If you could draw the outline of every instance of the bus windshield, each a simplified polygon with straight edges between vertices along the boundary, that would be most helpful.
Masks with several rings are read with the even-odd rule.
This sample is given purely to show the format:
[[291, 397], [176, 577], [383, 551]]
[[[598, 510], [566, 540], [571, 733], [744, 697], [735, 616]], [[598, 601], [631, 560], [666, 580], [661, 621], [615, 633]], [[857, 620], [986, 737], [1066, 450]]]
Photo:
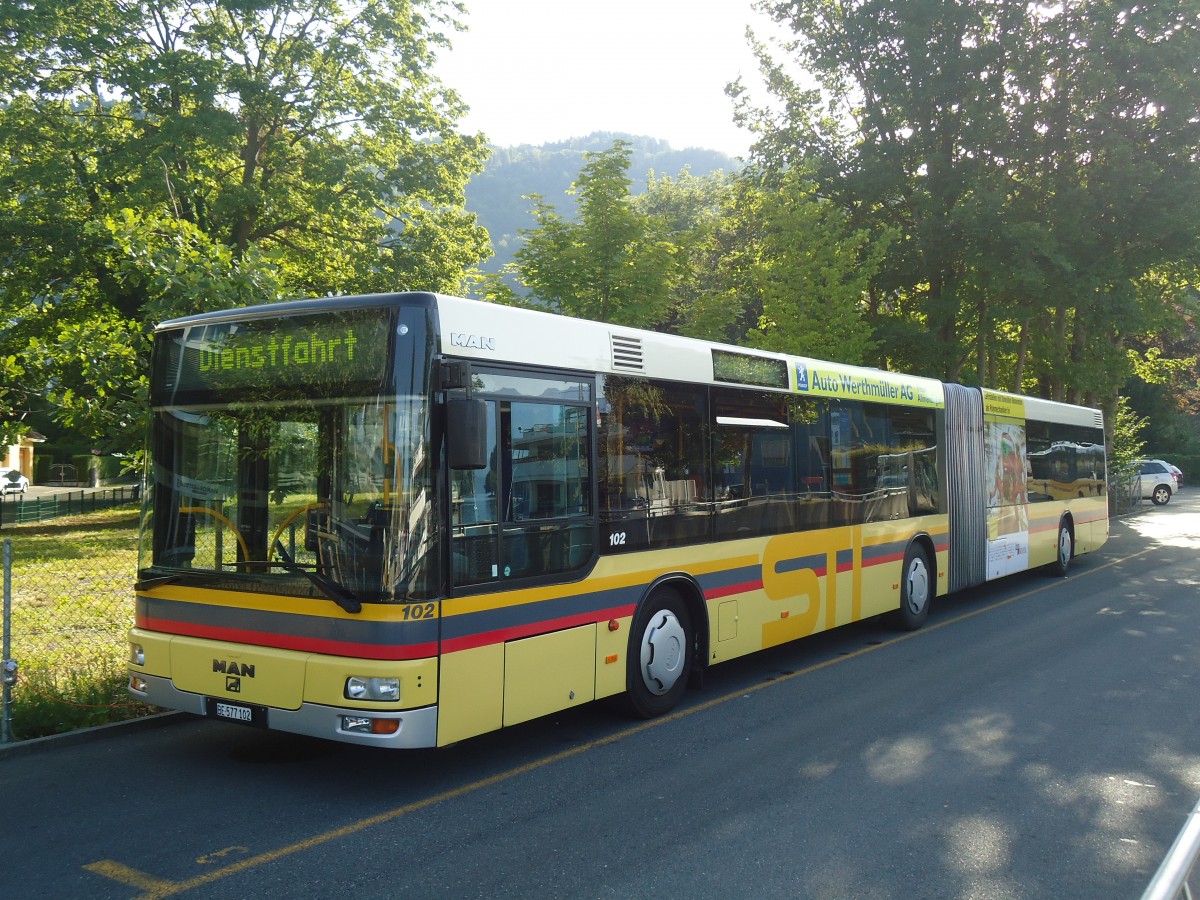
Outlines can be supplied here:
[[[173, 376], [173, 390], [156, 400], [184, 399], [187, 403], [156, 403], [140, 566], [144, 577], [200, 578], [209, 583], [218, 575], [223, 588], [329, 598], [353, 612], [360, 602], [401, 602], [429, 595], [435, 533], [427, 452], [427, 404], [423, 393], [401, 394], [387, 390], [387, 328], [335, 325], [345, 351], [349, 342], [359, 357], [329, 371], [294, 367], [283, 382], [273, 375], [271, 390], [259, 389], [253, 376], [269, 362], [274, 345], [277, 362], [288, 339], [289, 354], [293, 361], [297, 348], [329, 345], [332, 327], [326, 321], [288, 324], [282, 337], [278, 321], [272, 331], [211, 326], [161, 334], [156, 352], [156, 385]], [[214, 378], [200, 368], [206, 356], [219, 369], [223, 357], [234, 365]], [[262, 348], [263, 367], [254, 367], [254, 348]], [[373, 393], [344, 396], [346, 388]], [[237, 370], [239, 353], [249, 365]]]

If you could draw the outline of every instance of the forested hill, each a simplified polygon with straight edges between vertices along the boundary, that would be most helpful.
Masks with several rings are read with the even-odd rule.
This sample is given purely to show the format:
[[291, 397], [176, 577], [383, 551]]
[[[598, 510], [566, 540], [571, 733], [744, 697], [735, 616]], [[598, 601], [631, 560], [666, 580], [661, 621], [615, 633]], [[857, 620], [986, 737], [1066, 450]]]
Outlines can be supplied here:
[[597, 131], [587, 136], [539, 146], [527, 145], [494, 149], [484, 171], [472, 179], [467, 189], [467, 205], [492, 237], [495, 256], [481, 265], [484, 271], [497, 272], [512, 259], [519, 244], [519, 230], [533, 227], [532, 204], [525, 196], [538, 193], [564, 216], [572, 215], [571, 199], [566, 192], [579, 175], [585, 153], [610, 149], [615, 141], [625, 141], [632, 148], [631, 189], [635, 194], [644, 191], [648, 173], [652, 171], [658, 176], [676, 176], [686, 168], [694, 175], [703, 175], [719, 169], [733, 171], [738, 165], [735, 160], [718, 151], [696, 148], [677, 150], [664, 141], [647, 137]]

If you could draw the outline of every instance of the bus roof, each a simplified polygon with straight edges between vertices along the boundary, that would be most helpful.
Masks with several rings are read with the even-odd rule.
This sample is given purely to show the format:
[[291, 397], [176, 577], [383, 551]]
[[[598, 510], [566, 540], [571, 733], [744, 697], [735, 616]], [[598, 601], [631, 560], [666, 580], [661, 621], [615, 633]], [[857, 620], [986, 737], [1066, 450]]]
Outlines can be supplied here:
[[[945, 403], [942, 383], [935, 379], [718, 343], [571, 317], [564, 315], [425, 292], [396, 292], [309, 299], [203, 313], [162, 322], [155, 331], [252, 319], [308, 314], [345, 308], [416, 306], [438, 310], [440, 351], [447, 356], [502, 363], [535, 363], [553, 368], [711, 384], [734, 384], [835, 399], [870, 400], [939, 409]], [[1004, 409], [1020, 409], [1021, 416], [1100, 427], [1103, 423], [1098, 410], [984, 389], [983, 394]]]
[[815, 396], [880, 401], [939, 408], [944, 403], [941, 382], [932, 379], [718, 343], [447, 296], [437, 296], [443, 354], [496, 362], [534, 361], [551, 367], [710, 384], [737, 384]]

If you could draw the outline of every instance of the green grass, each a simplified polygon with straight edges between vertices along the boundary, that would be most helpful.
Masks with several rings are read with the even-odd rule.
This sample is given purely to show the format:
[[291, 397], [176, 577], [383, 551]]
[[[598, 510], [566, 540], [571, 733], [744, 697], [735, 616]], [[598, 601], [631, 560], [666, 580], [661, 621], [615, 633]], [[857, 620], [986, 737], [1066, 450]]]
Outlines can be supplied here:
[[125, 692], [126, 633], [134, 621], [134, 583], [137, 566], [137, 509], [121, 509], [61, 518], [50, 522], [6, 527], [0, 537], [11, 539], [13, 553], [11, 655], [20, 664], [20, 680], [12, 690], [12, 736], [19, 740], [147, 715], [153, 709], [130, 701]]

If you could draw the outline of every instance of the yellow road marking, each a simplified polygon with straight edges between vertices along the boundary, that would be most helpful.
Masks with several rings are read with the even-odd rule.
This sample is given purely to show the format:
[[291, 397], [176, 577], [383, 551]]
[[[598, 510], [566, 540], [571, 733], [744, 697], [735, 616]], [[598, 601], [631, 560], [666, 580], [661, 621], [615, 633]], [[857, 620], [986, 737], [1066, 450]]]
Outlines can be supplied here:
[[[104, 860], [84, 865], [84, 869], [103, 876], [120, 883], [152, 892], [156, 895], [166, 896], [171, 893], [176, 893], [177, 883], [155, 877], [111, 860]], [[157, 894], [163, 890], [168, 893]]]
[[248, 847], [242, 846], [231, 846], [209, 854], [203, 855], [197, 858], [196, 862], [202, 865], [206, 865], [217, 861], [225, 857], [235, 853], [240, 854], [247, 854], [250, 852]]
[[[637, 734], [713, 708], [748, 695], [929, 633], [1005, 606], [1049, 589], [1056, 583], [1048, 582], [1009, 598], [897, 637], [880, 644], [868, 646], [732, 692], [551, 755], [494, 775], [385, 812], [240, 861], [183, 881], [172, 881], [157, 878], [109, 860], [88, 864], [85, 869], [144, 890], [137, 900], [156, 900], [185, 892], [392, 821], [407, 815], [496, 785], [593, 750], [613, 744]], [[1085, 577], [1141, 556], [1157, 548], [1148, 548], [1081, 573], [1075, 577]]]

